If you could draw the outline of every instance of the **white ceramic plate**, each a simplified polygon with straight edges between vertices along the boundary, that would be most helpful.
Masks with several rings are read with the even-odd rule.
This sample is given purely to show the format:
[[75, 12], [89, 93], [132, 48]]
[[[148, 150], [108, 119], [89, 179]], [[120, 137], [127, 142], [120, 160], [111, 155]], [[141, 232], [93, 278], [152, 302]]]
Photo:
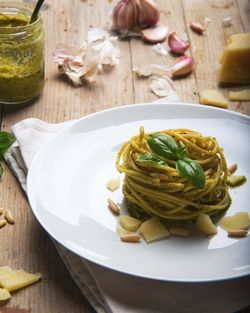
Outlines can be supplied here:
[[[200, 235], [187, 238], [172, 238], [149, 244], [142, 242], [138, 244], [122, 243], [116, 232], [117, 218], [113, 216], [107, 207], [107, 198], [111, 198], [121, 204], [123, 197], [120, 190], [112, 193], [106, 189], [106, 183], [112, 178], [119, 176], [115, 168], [115, 161], [117, 153], [123, 142], [127, 141], [131, 136], [137, 134], [141, 125], [145, 126], [145, 131], [157, 131], [170, 128], [188, 128], [199, 131], [206, 135], [215, 136], [224, 150], [228, 163], [238, 163], [238, 174], [244, 174], [250, 180], [250, 153], [249, 144], [250, 118], [230, 111], [198, 105], [182, 104], [144, 104], [126, 106], [100, 112], [83, 118], [62, 130], [42, 148], [33, 162], [28, 175], [28, 194], [31, 206], [36, 217], [49, 234], [64, 246], [79, 255], [98, 264], [121, 272], [148, 278], [177, 281], [205, 281], [218, 280], [242, 276], [250, 273], [250, 236], [240, 239], [228, 238], [226, 233], [218, 227], [218, 234], [210, 238]], [[250, 210], [249, 183], [230, 191], [232, 198], [232, 204], [226, 215], [243, 210]]]

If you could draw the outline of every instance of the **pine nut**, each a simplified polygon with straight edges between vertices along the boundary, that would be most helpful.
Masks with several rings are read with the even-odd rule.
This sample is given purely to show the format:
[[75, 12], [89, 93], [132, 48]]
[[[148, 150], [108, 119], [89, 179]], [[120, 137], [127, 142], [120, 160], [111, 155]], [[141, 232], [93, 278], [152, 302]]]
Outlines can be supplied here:
[[231, 175], [232, 174], [237, 170], [237, 163], [235, 163], [229, 166], [228, 167], [228, 171]]
[[0, 220], [0, 228], [4, 227], [7, 223], [6, 220]]
[[244, 230], [232, 230], [228, 231], [228, 236], [231, 237], [245, 237], [247, 235], [248, 231]]
[[131, 242], [135, 243], [140, 241], [141, 240], [141, 236], [139, 234], [131, 233], [132, 234], [127, 234], [120, 237], [120, 239], [124, 242]]
[[9, 224], [14, 224], [15, 222], [14, 218], [11, 212], [9, 211], [11, 210], [6, 209], [4, 215], [4, 216], [6, 220]]
[[108, 198], [108, 205], [110, 209], [115, 215], [119, 215], [120, 213], [120, 209], [118, 205], [112, 200]]
[[0, 215], [4, 213], [4, 208], [1, 208], [0, 206]]
[[189, 231], [187, 229], [183, 228], [171, 228], [169, 231], [171, 235], [181, 236], [185, 237], [189, 236]]

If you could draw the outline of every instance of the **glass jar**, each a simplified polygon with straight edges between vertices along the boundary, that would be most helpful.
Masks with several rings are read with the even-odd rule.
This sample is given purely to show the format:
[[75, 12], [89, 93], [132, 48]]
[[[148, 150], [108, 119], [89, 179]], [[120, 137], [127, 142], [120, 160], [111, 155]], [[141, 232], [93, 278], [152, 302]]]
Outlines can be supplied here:
[[41, 92], [44, 86], [44, 33], [40, 15], [34, 23], [29, 24], [33, 9], [33, 7], [23, 3], [12, 1], [0, 2], [0, 103], [22, 103], [30, 100], [38, 96]]

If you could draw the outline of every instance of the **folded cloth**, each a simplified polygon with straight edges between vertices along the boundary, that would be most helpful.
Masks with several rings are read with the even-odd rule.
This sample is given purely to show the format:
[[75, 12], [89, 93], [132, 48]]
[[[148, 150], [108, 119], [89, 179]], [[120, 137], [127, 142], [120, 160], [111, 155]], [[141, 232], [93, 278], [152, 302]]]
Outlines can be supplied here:
[[[53, 241], [72, 277], [97, 313], [186, 313], [212, 313], [216, 312], [225, 313], [235, 312], [243, 307], [247, 307], [250, 303], [249, 293], [250, 287], [250, 277], [245, 277], [217, 282], [197, 283], [166, 282], [141, 278], [123, 274], [97, 265], [74, 254], [55, 241]], [[32, 118], [21, 121], [13, 126], [12, 130], [16, 137], [17, 141], [5, 155], [6, 160], [20, 183], [24, 191], [26, 191], [26, 178], [27, 172], [35, 155], [42, 145], [49, 139], [59, 130], [74, 122], [71, 121], [59, 124], [50, 124], [37, 119]]]

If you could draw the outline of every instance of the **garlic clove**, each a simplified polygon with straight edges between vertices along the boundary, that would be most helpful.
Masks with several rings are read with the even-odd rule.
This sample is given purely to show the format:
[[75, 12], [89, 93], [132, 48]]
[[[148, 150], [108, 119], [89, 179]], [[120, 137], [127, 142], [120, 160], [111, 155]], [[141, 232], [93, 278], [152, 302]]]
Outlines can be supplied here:
[[138, 9], [137, 24], [139, 27], [141, 29], [153, 26], [157, 24], [159, 20], [160, 16], [159, 10], [158, 9], [154, 0], [136, 0], [137, 5]]
[[171, 52], [178, 54], [182, 54], [190, 47], [189, 43], [186, 42], [181, 39], [177, 36], [175, 32], [172, 32], [168, 37], [168, 44]]
[[177, 61], [172, 67], [170, 71], [172, 78], [174, 78], [187, 75], [188, 74], [192, 71], [193, 67], [193, 58], [190, 56], [181, 56]]
[[156, 43], [163, 42], [166, 38], [168, 33], [168, 29], [166, 26], [160, 25], [156, 25], [156, 26], [149, 28], [145, 29], [141, 31], [143, 40], [150, 43]]
[[202, 34], [205, 30], [205, 29], [200, 22], [194, 21], [190, 23], [190, 26], [192, 30], [199, 34]]
[[136, 24], [137, 14], [137, 7], [135, 1], [136, 0], [120, 0], [115, 6], [112, 13], [113, 23], [115, 28], [119, 30], [129, 30], [133, 29]]

